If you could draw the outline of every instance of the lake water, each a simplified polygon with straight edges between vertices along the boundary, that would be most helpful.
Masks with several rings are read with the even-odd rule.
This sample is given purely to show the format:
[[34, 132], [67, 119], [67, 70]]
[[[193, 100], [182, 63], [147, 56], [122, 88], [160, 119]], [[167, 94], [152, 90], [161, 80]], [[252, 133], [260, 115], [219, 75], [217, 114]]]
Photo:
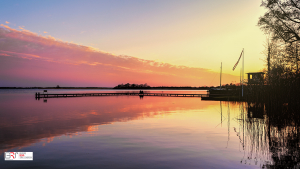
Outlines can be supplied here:
[[[34, 96], [35, 92], [42, 92], [43, 90], [17, 89], [13, 90], [0, 90], [0, 153], [9, 152], [33, 152], [33, 161], [8, 161], [0, 160], [0, 169], [13, 168], [70, 168], [74, 169], [89, 168], [172, 168], [231, 168], [260, 168], [266, 165], [273, 165], [274, 161], [270, 152], [269, 141], [266, 137], [265, 118], [250, 118], [246, 103], [218, 101], [203, 101], [198, 97], [164, 97], [146, 96], [142, 98], [135, 96], [108, 96], [88, 97], [54, 98], [36, 100]], [[49, 93], [121, 92], [113, 90], [48, 90]], [[159, 91], [149, 91], [149, 92], [182, 93], [205, 93], [205, 91]]]

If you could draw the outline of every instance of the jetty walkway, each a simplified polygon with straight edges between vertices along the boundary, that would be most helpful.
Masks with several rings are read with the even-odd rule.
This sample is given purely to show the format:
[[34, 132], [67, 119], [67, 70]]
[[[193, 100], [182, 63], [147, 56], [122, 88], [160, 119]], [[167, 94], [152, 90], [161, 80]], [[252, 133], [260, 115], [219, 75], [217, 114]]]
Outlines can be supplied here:
[[124, 95], [131, 96], [153, 96], [170, 97], [208, 97], [208, 94], [195, 94], [173, 93], [71, 93], [57, 94], [39, 93], [35, 93], [35, 98], [51, 98], [70, 97], [81, 97], [100, 96], [120, 96]]

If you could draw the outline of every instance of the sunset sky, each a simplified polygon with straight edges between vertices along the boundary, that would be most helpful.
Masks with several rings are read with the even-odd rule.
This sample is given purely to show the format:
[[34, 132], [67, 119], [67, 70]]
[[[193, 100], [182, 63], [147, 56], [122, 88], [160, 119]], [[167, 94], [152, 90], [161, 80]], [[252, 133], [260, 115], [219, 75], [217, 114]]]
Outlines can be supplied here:
[[146, 83], [151, 86], [204, 86], [219, 85], [220, 64], [223, 63], [223, 84], [230, 83], [239, 83], [241, 61], [236, 70], [232, 71], [233, 66], [237, 61], [243, 48], [245, 49], [245, 73], [260, 71], [265, 67], [263, 51], [266, 37], [257, 25], [258, 18], [264, 14], [265, 9], [260, 6], [262, 0], [213, 0], [209, 1], [203, 0], [90, 0], [66, 0], [62, 1], [44, 0], [16, 0], [12, 1], [0, 1], [0, 87], [11, 86], [21, 87], [32, 86], [72, 86], [76, 87], [95, 86], [112, 87], [122, 83], [135, 83], [142, 84]]

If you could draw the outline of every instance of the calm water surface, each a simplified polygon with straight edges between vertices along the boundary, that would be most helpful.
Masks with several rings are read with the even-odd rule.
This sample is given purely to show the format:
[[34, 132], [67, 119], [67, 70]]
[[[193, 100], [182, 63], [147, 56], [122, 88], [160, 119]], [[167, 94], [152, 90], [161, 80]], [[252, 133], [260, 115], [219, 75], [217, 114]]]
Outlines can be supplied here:
[[[251, 130], [251, 125], [264, 123], [263, 119], [258, 119], [252, 123], [247, 122], [246, 103], [211, 101], [203, 101], [199, 98], [185, 97], [145, 97], [141, 99], [137, 96], [110, 96], [63, 98], [54, 98], [35, 100], [34, 93], [43, 90], [0, 90], [0, 152], [3, 156], [6, 151], [27, 152], [33, 152], [34, 161], [8, 161], [0, 160], [0, 168], [76, 168], [181, 168], [260, 168], [264, 165], [273, 163], [267, 145], [262, 141], [257, 144], [257, 140], [263, 139], [264, 129], [259, 129], [260, 133], [253, 133], [256, 129]], [[76, 93], [99, 92], [121, 92], [112, 90], [48, 90], [48, 93]], [[162, 91], [149, 91], [149, 92], [182, 93], [205, 93], [205, 91]]]

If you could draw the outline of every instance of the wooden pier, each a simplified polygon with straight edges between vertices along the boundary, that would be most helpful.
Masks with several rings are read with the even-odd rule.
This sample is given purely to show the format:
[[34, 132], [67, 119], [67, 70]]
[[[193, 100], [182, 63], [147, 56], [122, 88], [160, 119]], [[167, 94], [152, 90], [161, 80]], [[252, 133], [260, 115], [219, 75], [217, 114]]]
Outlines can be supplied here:
[[70, 93], [60, 94], [36, 93], [35, 96], [35, 98], [51, 98], [70, 97], [81, 97], [100, 96], [120, 96], [124, 95], [131, 96], [141, 96], [139, 97], [146, 96], [152, 96], [171, 97], [208, 97], [208, 94], [187, 94], [177, 93], [179, 94], [171, 93]]

